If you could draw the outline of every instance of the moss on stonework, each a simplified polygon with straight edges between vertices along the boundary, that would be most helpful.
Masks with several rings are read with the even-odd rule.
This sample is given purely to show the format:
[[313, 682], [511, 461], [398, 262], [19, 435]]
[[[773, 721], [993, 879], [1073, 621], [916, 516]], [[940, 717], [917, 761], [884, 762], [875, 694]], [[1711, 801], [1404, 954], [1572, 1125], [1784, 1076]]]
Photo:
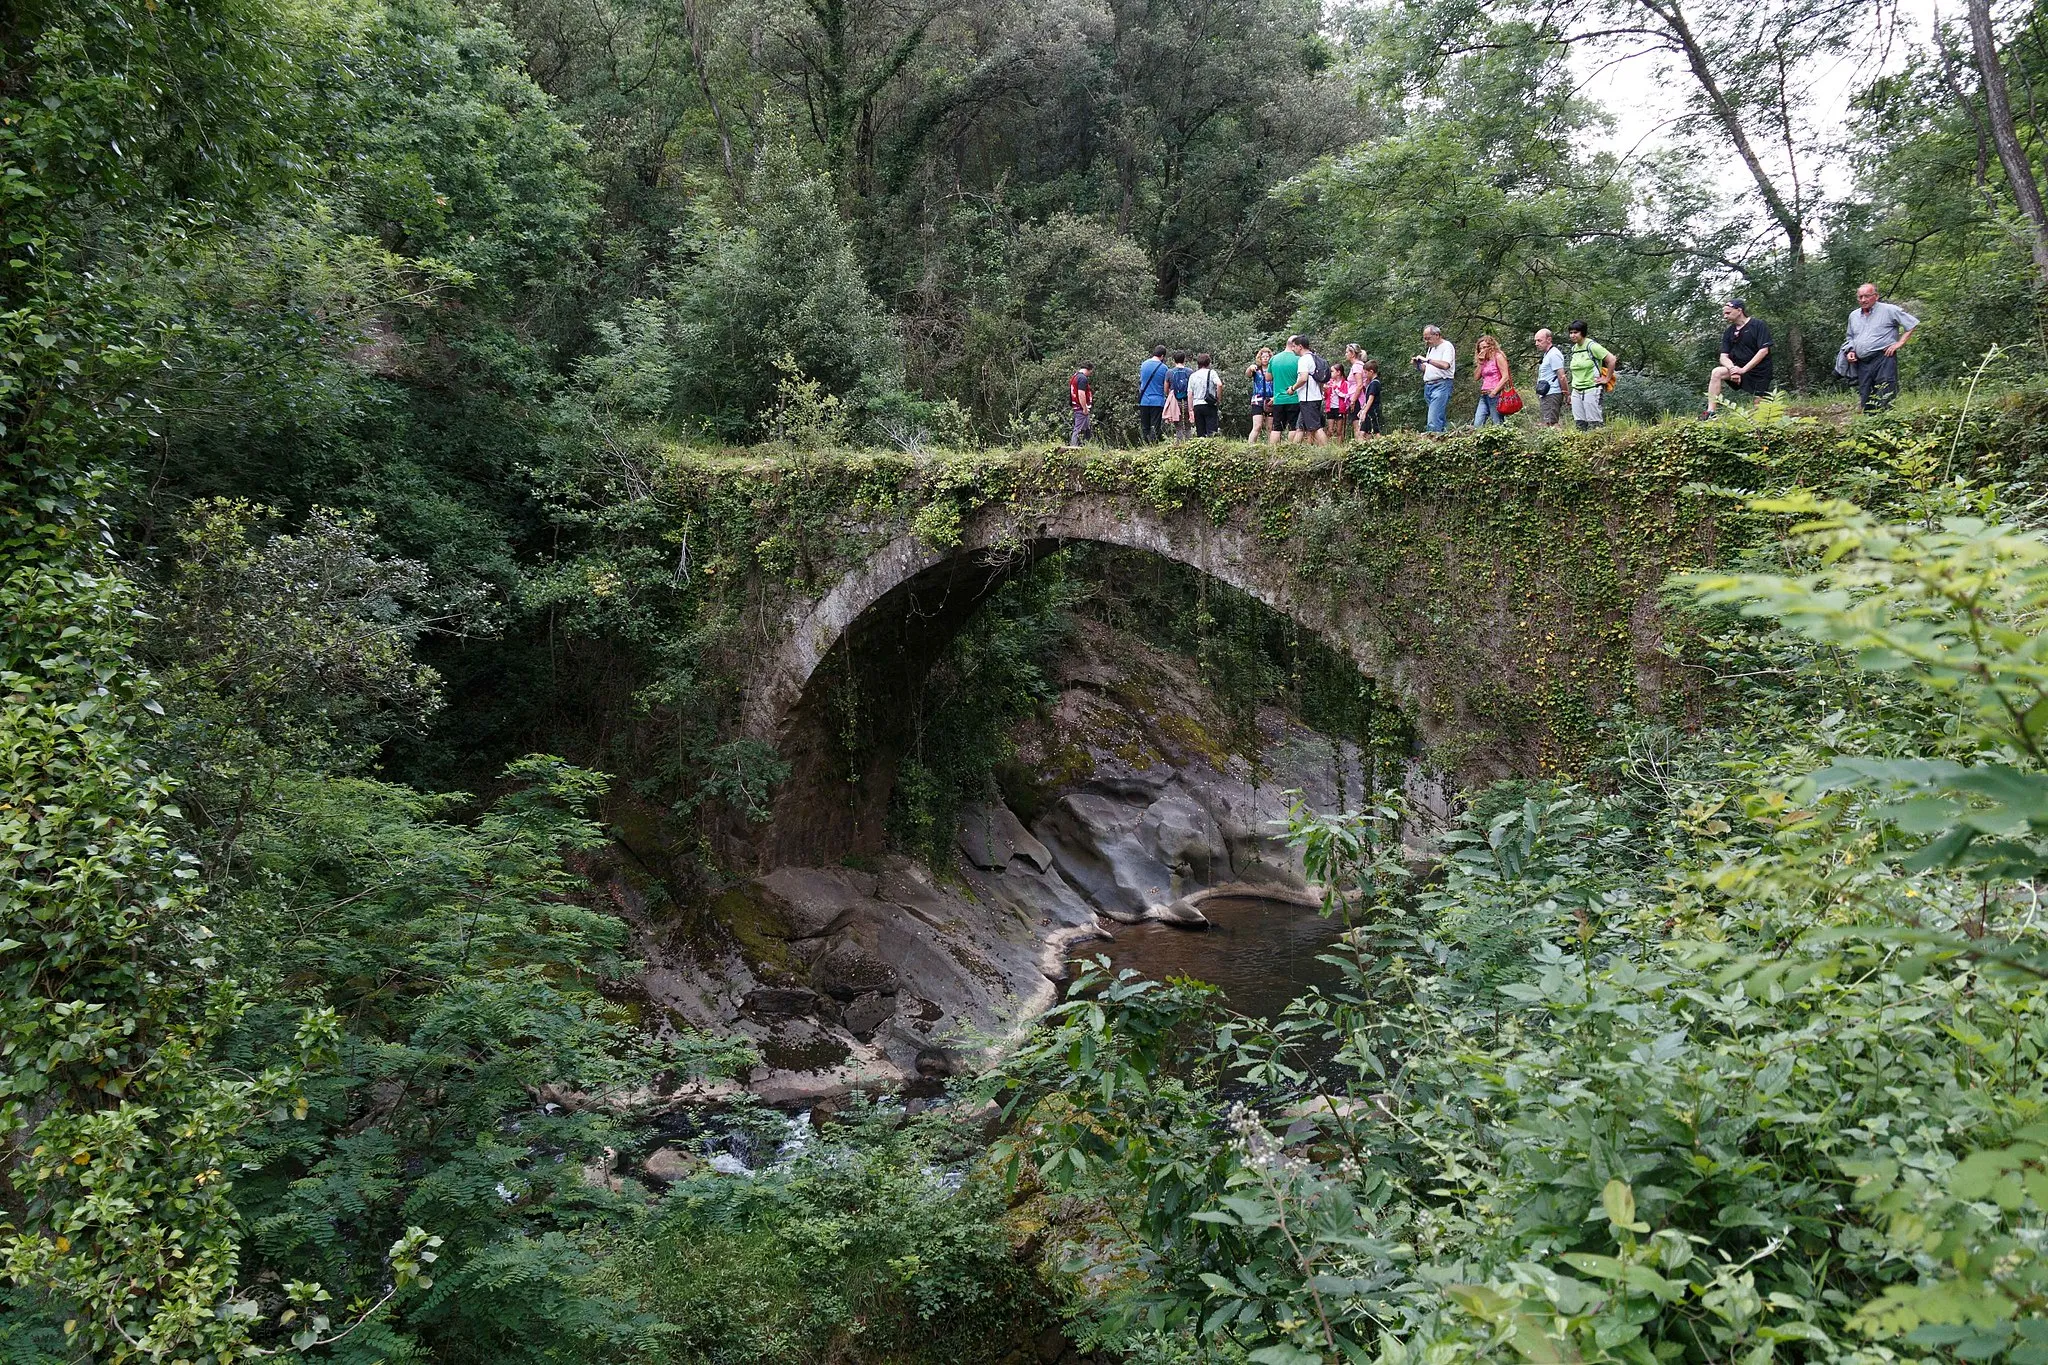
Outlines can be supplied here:
[[[1860, 498], [1880, 514], [1933, 476], [2041, 483], [2047, 391], [1982, 402], [1968, 412], [1925, 407], [1844, 427], [1814, 420], [1679, 422], [1582, 434], [1499, 427], [1435, 439], [1399, 434], [1336, 449], [1208, 444], [1127, 450], [1020, 450], [966, 454], [657, 452], [658, 483], [642, 501], [606, 510], [573, 557], [553, 565], [537, 587], [566, 636], [610, 641], [616, 662], [593, 732], [647, 736], [672, 723], [677, 743], [624, 756], [614, 770], [657, 777], [674, 800], [715, 792], [714, 813], [741, 806], [757, 764], [735, 750], [741, 690], [797, 611], [899, 536], [1011, 535], [1021, 549], [1044, 518], [1079, 495], [1108, 497], [1175, 524], [1228, 526], [1248, 535], [1289, 583], [1294, 601], [1345, 633], [1344, 648], [1397, 665], [1406, 719], [1467, 777], [1576, 772], [1591, 752], [1600, 720], [1625, 701], [1684, 722], [1697, 708], [1687, 679], [1669, 668], [1659, 589], [1671, 570], [1716, 563], [1779, 534], [1778, 524], [1717, 491], [1857, 484]], [[1945, 455], [1936, 475], [1913, 455], [1936, 441]], [[1228, 747], [1205, 719], [1205, 752]]]
[[1184, 756], [1198, 756], [1218, 771], [1225, 771], [1233, 750], [1228, 744], [1205, 728], [1196, 716], [1183, 712], [1168, 711], [1152, 716], [1152, 724], [1168, 742], [1179, 747]]

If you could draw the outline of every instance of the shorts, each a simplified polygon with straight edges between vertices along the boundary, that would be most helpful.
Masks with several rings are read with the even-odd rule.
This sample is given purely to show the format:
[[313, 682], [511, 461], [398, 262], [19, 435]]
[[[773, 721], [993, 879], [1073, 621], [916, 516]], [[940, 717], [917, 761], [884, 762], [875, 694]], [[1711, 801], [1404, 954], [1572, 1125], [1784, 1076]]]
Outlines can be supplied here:
[[1324, 425], [1324, 416], [1317, 404], [1303, 403], [1298, 405], [1298, 412], [1294, 430], [1308, 432], [1323, 430]]
[[1264, 415], [1272, 411], [1272, 402], [1270, 398], [1255, 396], [1251, 400], [1250, 413], [1255, 416]]
[[1761, 399], [1772, 391], [1774, 380], [1772, 363], [1768, 359], [1738, 381], [1731, 376], [1723, 396], [1740, 396]]
[[1273, 428], [1277, 430], [1296, 430], [1296, 414], [1300, 406], [1300, 403], [1275, 403], [1271, 410]]

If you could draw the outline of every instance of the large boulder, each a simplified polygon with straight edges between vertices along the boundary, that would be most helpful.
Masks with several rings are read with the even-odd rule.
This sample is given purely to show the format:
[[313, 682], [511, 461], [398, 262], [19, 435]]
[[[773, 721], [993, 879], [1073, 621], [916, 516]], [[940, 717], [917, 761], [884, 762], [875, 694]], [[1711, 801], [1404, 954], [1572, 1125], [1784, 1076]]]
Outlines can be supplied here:
[[1218, 823], [1205, 808], [1177, 786], [1166, 791], [1143, 811], [1136, 832], [1139, 842], [1170, 870], [1179, 893], [1230, 878], [1231, 859]]
[[1039, 834], [1051, 851], [1059, 874], [1100, 912], [1123, 923], [1155, 919], [1195, 925], [1206, 922], [1200, 914], [1179, 904], [1185, 894], [1232, 877], [1232, 858], [1225, 834], [1208, 810], [1179, 787], [1177, 782], [1142, 802], [1089, 791], [1066, 794], [1040, 823]]
[[885, 936], [878, 925], [889, 911], [862, 909], [829, 940], [824, 951], [811, 966], [811, 978], [818, 990], [844, 1002], [872, 993], [897, 991], [899, 979], [882, 943]]
[[787, 939], [807, 939], [827, 934], [858, 907], [874, 900], [876, 880], [872, 874], [847, 868], [783, 867], [767, 874], [755, 883], [762, 906], [778, 920]]
[[1039, 824], [1035, 832], [1051, 852], [1058, 872], [1101, 912], [1119, 921], [1135, 923], [1149, 918], [1152, 907], [1170, 902], [1176, 894], [1170, 869], [1140, 841], [1137, 831], [1146, 806], [1090, 792], [1071, 792], [1061, 798]]
[[708, 1169], [703, 1158], [695, 1154], [682, 1152], [671, 1146], [661, 1146], [642, 1160], [641, 1167], [643, 1174], [662, 1185], [672, 1184], [688, 1179], [702, 1170]]
[[875, 992], [855, 998], [841, 1010], [841, 1019], [846, 1029], [862, 1042], [870, 1041], [881, 1026], [896, 1016], [898, 996], [894, 994]]
[[962, 810], [956, 841], [959, 852], [973, 867], [990, 871], [1004, 871], [1016, 860], [1036, 872], [1045, 872], [1052, 867], [1051, 854], [1006, 805], [971, 804]]

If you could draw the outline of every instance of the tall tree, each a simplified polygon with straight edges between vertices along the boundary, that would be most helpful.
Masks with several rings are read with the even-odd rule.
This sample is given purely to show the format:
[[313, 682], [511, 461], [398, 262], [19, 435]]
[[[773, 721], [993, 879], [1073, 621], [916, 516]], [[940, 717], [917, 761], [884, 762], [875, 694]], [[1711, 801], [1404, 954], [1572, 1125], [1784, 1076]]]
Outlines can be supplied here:
[[778, 17], [768, 20], [771, 31], [796, 61], [796, 87], [812, 130], [843, 193], [858, 194], [868, 190], [875, 142], [875, 102], [896, 81], [923, 45], [932, 26], [948, 8], [944, 0], [923, 0], [904, 7], [885, 0], [803, 0], [802, 12], [811, 22], [791, 24]]
[[[1358, 38], [1375, 75], [1366, 88], [1387, 131], [1300, 180], [1293, 190], [1325, 239], [1343, 244], [1321, 268], [1303, 300], [1302, 317], [1319, 333], [1363, 342], [1378, 357], [1410, 355], [1422, 324], [1435, 322], [1467, 351], [1481, 333], [1496, 333], [1511, 354], [1526, 354], [1528, 337], [1541, 325], [1560, 332], [1571, 317], [1584, 316], [1636, 366], [1671, 367], [1679, 361], [1671, 342], [1703, 303], [1701, 256], [1721, 244], [1682, 237], [1705, 196], [1679, 157], [1627, 163], [1605, 149], [1600, 113], [1573, 94], [1562, 47], [1529, 41], [1527, 28], [1505, 23], [1425, 79], [1410, 56], [1415, 35], [1396, 15], [1361, 24]], [[1415, 400], [1416, 391], [1388, 370], [1388, 401], [1397, 407]]]
[[1989, 0], [1965, 0], [1974, 58], [1982, 83], [1991, 140], [2025, 224], [2031, 256], [2042, 283], [2048, 286], [2048, 215], [2030, 155], [2021, 142], [2007, 89], [2004, 67], [1993, 24]]
[[1586, 46], [1616, 61], [1663, 53], [1681, 69], [1688, 103], [1680, 126], [1726, 149], [1739, 160], [1776, 242], [1772, 249], [1737, 252], [1720, 261], [1743, 275], [1748, 293], [1770, 299], [1785, 316], [1783, 334], [1795, 389], [1806, 385], [1806, 349], [1801, 313], [1809, 283], [1808, 271], [1825, 203], [1816, 166], [1832, 142], [1833, 130], [1815, 126], [1805, 92], [1824, 63], [1866, 56], [1890, 34], [1891, 0], [1770, 0], [1760, 5], [1740, 0], [1600, 0], [1596, 5], [1563, 7], [1545, 0], [1505, 0], [1470, 11], [1452, 5], [1449, 43], [1454, 50], [1473, 40], [1476, 20], [1508, 15], [1529, 23], [1533, 41], [1565, 47]]

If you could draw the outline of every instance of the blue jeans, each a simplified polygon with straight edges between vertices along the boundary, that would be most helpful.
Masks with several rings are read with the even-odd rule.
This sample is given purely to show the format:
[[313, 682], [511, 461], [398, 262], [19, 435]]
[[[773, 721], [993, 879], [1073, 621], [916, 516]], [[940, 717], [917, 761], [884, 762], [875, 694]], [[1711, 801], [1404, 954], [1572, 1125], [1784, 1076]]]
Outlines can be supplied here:
[[1499, 411], [1499, 396], [1480, 394], [1473, 421], [1474, 428], [1492, 424], [1503, 424], [1503, 419]]
[[1441, 433], [1446, 430], [1448, 409], [1453, 383], [1448, 379], [1426, 381], [1423, 387], [1428, 413], [1426, 431]]

